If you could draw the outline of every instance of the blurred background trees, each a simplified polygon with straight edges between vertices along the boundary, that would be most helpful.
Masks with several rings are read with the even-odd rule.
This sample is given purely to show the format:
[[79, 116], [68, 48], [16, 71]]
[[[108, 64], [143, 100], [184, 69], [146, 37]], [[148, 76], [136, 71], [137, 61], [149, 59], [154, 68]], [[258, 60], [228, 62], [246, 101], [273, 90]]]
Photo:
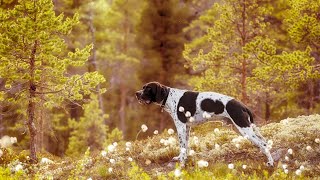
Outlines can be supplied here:
[[[205, 91], [217, 91], [237, 98], [245, 103], [266, 122], [276, 121], [286, 117], [320, 112], [320, 13], [320, 2], [309, 0], [272, 0], [268, 1], [248, 0], [146, 0], [139, 1], [127, 0], [40, 0], [7, 0], [0, 3], [0, 136], [9, 135], [18, 137], [19, 149], [26, 149], [30, 141], [28, 126], [28, 102], [34, 105], [34, 120], [37, 133], [35, 140], [36, 149], [48, 151], [57, 155], [76, 155], [83, 152], [90, 146], [92, 150], [103, 148], [109, 143], [123, 139], [134, 140], [141, 124], [147, 124], [149, 128], [148, 133], [173, 126], [170, 117], [156, 106], [142, 106], [136, 100], [134, 94], [147, 81], [158, 81], [168, 86]], [[32, 58], [35, 63], [34, 75], [30, 70]], [[29, 96], [35, 91], [34, 97]], [[36, 13], [39, 17], [33, 18]]]

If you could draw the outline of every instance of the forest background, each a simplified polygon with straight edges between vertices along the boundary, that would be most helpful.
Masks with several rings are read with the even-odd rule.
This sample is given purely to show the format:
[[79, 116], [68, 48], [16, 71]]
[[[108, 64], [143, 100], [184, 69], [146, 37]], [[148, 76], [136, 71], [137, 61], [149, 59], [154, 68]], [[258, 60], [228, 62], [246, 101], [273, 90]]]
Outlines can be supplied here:
[[143, 138], [155, 132], [174, 127], [170, 117], [156, 106], [144, 106], [139, 104], [133, 95], [146, 82], [157, 81], [168, 86], [192, 90], [220, 92], [234, 97], [246, 104], [261, 118], [260, 123], [276, 122], [286, 117], [320, 113], [320, 1], [316, 0], [152, 0], [58, 0], [0, 0], [0, 137], [6, 135], [18, 137], [18, 149], [28, 149], [30, 142], [36, 151], [47, 151], [58, 156], [83, 154], [89, 146], [93, 150], [99, 150], [112, 142], [122, 140], [134, 140], [143, 123], [149, 127], [148, 133], [140, 134], [138, 138]]

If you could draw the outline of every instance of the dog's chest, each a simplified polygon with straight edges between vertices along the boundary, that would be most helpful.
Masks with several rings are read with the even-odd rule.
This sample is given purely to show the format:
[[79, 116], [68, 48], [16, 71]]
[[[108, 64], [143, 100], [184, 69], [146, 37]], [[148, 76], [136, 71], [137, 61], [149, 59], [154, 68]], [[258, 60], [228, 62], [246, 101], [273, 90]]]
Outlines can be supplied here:
[[174, 120], [178, 120], [184, 123], [192, 124], [193, 123], [199, 123], [204, 122], [208, 120], [208, 118], [204, 117], [204, 112], [208, 116], [226, 116], [225, 106], [227, 102], [234, 98], [228, 96], [217, 93], [211, 92], [196, 92], [176, 89], [172, 88], [170, 91], [167, 102], [166, 111], [171, 115]]

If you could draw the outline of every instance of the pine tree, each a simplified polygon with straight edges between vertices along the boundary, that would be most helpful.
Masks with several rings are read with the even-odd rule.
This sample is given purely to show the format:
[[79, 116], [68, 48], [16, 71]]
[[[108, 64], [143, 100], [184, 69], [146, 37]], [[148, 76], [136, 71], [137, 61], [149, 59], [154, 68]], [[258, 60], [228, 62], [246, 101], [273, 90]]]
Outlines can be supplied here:
[[66, 152], [67, 155], [71, 155], [75, 156], [80, 155], [84, 153], [89, 146], [91, 150], [97, 150], [102, 149], [104, 142], [106, 139], [106, 135], [108, 128], [104, 123], [104, 119], [107, 115], [103, 114], [102, 110], [99, 107], [99, 102], [97, 96], [93, 95], [91, 97], [92, 101], [87, 104], [83, 105], [84, 109], [84, 116], [78, 121], [73, 119], [69, 120], [69, 126], [73, 130], [69, 139], [69, 143], [68, 148]]
[[[30, 135], [30, 158], [34, 163], [37, 159], [36, 154], [35, 137], [37, 133], [35, 122], [37, 119], [36, 114], [36, 110], [40, 108], [51, 108], [56, 106], [60, 106], [62, 102], [67, 101], [73, 102], [77, 100], [82, 100], [85, 95], [89, 95], [94, 88], [100, 83], [104, 81], [104, 78], [96, 72], [71, 75], [67, 70], [69, 66], [79, 67], [83, 66], [87, 60], [93, 46], [89, 45], [82, 49], [77, 49], [73, 52], [68, 52], [64, 41], [61, 36], [70, 34], [72, 27], [78, 23], [78, 14], [70, 18], [64, 18], [63, 13], [57, 16], [54, 11], [52, 1], [48, 0], [20, 0], [16, 6], [12, 9], [5, 10], [1, 8], [0, 17], [0, 57], [1, 61], [0, 68], [0, 77], [5, 79], [5, 91], [1, 94], [6, 101], [12, 101], [21, 104], [26, 110], [25, 114]], [[14, 97], [9, 98], [5, 92], [10, 92]]]

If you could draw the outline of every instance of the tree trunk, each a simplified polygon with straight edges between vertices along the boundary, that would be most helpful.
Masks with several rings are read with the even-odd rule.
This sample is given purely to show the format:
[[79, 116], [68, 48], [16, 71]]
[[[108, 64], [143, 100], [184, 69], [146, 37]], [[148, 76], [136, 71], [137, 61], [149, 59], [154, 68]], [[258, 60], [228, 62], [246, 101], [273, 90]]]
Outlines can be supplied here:
[[121, 86], [120, 89], [120, 107], [119, 111], [120, 123], [120, 127], [123, 133], [124, 138], [125, 137], [126, 131], [126, 124], [125, 119], [126, 121], [126, 112], [125, 114], [126, 108], [126, 100], [127, 92], [127, 88], [123, 86]]
[[[246, 104], [248, 103], [247, 90], [246, 77], [247, 79], [247, 59], [245, 58], [243, 58], [241, 64], [242, 64], [241, 73], [241, 98], [243, 103]], [[243, 0], [242, 9], [242, 29], [240, 33], [241, 35], [241, 47], [245, 47], [246, 43], [247, 43], [246, 21], [246, 2], [247, 1]]]
[[270, 105], [269, 98], [270, 100], [269, 94], [270, 93], [266, 92], [265, 105], [265, 120], [267, 124], [269, 120], [271, 115]]
[[35, 63], [35, 56], [37, 48], [38, 41], [36, 40], [34, 43], [34, 45], [31, 54], [29, 64], [29, 75], [30, 73], [29, 87], [28, 94], [29, 92], [28, 102], [28, 106], [27, 111], [28, 121], [27, 123], [30, 135], [30, 156], [32, 164], [37, 162], [36, 149], [36, 135], [37, 133], [34, 121], [35, 119], [35, 102], [34, 102], [36, 95], [36, 86], [34, 83]]

